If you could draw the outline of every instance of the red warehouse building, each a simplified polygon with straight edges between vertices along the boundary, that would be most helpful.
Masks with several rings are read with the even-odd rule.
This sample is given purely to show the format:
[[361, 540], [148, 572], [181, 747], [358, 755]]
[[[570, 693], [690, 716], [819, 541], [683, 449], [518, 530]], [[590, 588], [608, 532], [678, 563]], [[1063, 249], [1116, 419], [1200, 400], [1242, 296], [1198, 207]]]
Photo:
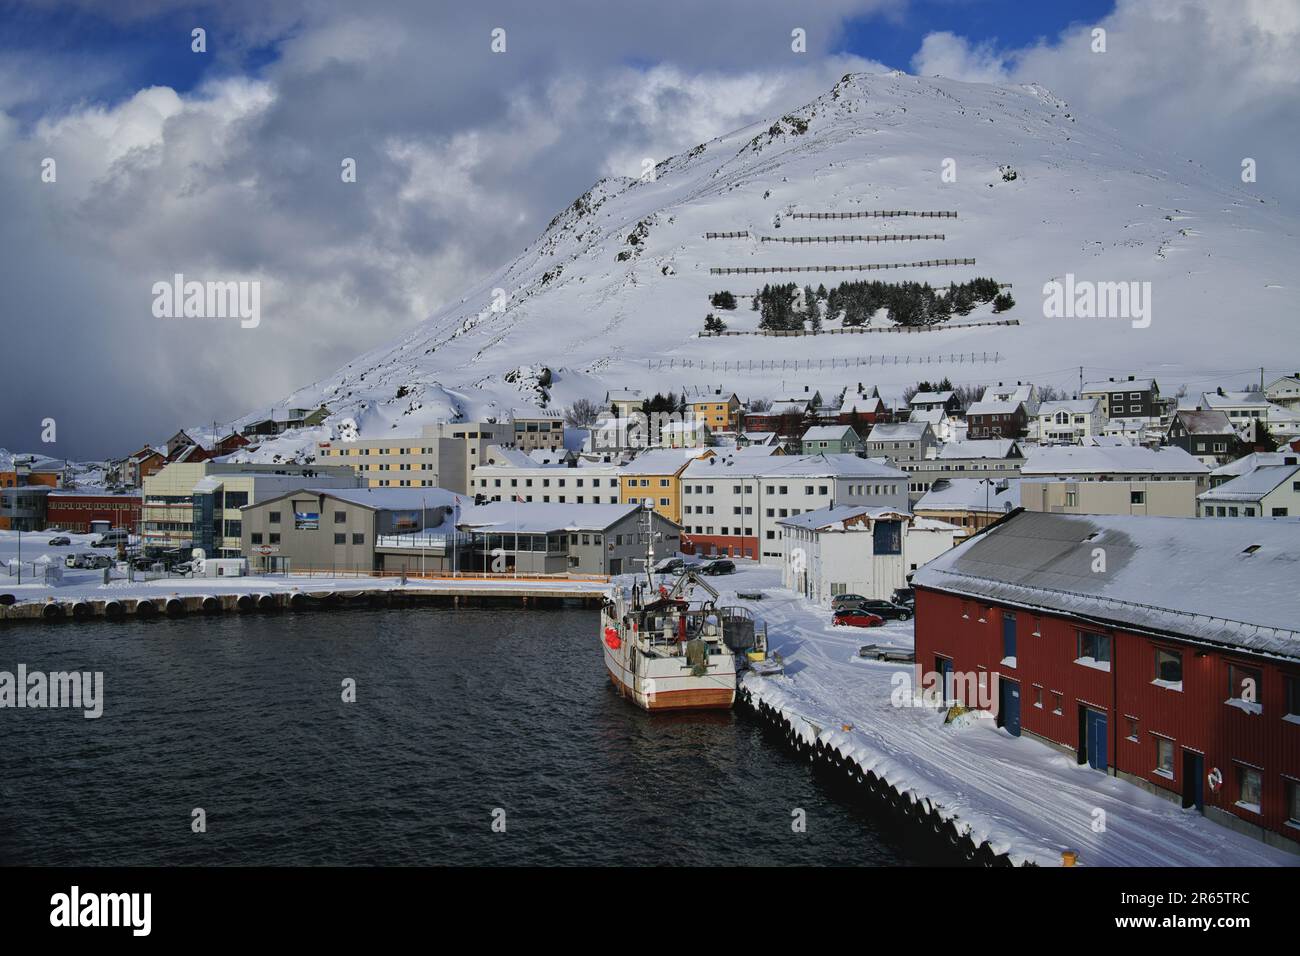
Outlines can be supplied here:
[[1068, 515], [1017, 511], [915, 572], [917, 670], [942, 675], [946, 699], [995, 711], [998, 726], [1010, 734], [1036, 736], [1072, 753], [1078, 761], [1196, 808], [1219, 822], [1300, 854], [1300, 520]]
[[102, 490], [92, 491], [52, 491], [47, 498], [46, 519], [47, 526], [61, 528], [68, 531], [84, 533], [90, 531], [90, 522], [100, 520], [109, 521], [112, 528], [138, 529], [141, 519], [142, 494], [115, 494]]

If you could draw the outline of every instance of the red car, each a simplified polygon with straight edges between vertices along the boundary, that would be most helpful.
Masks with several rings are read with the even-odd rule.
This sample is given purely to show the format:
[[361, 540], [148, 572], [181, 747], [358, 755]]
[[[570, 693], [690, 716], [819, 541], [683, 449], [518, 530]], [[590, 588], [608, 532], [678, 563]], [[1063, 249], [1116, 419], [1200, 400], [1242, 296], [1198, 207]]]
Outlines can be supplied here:
[[871, 627], [882, 626], [884, 622], [883, 618], [877, 615], [855, 607], [845, 607], [835, 611], [833, 615], [833, 624], [860, 627]]

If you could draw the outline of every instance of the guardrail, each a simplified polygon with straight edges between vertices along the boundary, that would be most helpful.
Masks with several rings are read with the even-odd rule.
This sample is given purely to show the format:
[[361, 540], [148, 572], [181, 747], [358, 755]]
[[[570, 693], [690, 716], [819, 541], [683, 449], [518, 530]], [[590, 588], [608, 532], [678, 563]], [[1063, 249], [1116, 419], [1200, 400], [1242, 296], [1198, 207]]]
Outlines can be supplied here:
[[710, 274], [718, 275], [823, 272], [872, 271], [909, 268], [925, 268], [938, 266], [973, 265], [977, 262], [974, 258], [960, 258], [956, 259], [939, 259], [900, 263], [842, 265], [749, 267], [710, 267]]
[[916, 211], [894, 210], [872, 210], [870, 211], [844, 212], [795, 212], [787, 214], [787, 218], [800, 219], [839, 219], [915, 217], [920, 218], [957, 218], [957, 211]]
[[905, 241], [916, 240], [928, 240], [932, 239], [943, 240], [947, 237], [943, 234], [884, 234], [880, 235], [860, 234], [848, 234], [831, 236], [784, 236], [780, 237], [768, 236], [759, 237], [761, 242], [800, 243], [874, 242]]
[[973, 352], [931, 356], [892, 355], [878, 356], [856, 356], [843, 358], [798, 360], [789, 359], [765, 361], [743, 360], [716, 362], [708, 362], [689, 359], [647, 359], [647, 370], [685, 368], [737, 373], [758, 371], [830, 369], [869, 366], [983, 363], [997, 363], [1003, 361], [999, 352]]
[[742, 238], [748, 238], [749, 234], [748, 231], [738, 231], [736, 232], [707, 232], [703, 235], [705, 239], [719, 239]]

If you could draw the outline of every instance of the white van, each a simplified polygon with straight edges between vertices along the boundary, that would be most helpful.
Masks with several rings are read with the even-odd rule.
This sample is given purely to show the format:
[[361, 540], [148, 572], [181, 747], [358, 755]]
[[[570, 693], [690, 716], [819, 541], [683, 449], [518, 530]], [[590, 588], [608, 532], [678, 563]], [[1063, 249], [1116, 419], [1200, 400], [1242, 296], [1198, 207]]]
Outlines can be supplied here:
[[129, 533], [123, 529], [115, 529], [106, 532], [91, 542], [91, 547], [96, 548], [115, 548], [119, 546], [126, 546], [129, 541]]

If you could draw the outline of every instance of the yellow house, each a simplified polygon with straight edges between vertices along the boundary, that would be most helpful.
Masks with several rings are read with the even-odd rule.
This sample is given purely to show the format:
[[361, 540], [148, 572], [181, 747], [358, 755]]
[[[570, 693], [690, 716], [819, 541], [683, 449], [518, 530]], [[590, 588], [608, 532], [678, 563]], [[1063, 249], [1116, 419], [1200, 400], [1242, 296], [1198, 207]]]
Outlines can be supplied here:
[[620, 503], [640, 502], [647, 498], [654, 498], [656, 513], [676, 523], [681, 524], [681, 497], [680, 476], [692, 460], [714, 456], [712, 449], [656, 449], [643, 452], [620, 470]]
[[733, 393], [728, 396], [716, 395], [701, 399], [693, 399], [689, 404], [695, 420], [704, 423], [710, 431], [738, 431], [741, 403], [737, 396]]

